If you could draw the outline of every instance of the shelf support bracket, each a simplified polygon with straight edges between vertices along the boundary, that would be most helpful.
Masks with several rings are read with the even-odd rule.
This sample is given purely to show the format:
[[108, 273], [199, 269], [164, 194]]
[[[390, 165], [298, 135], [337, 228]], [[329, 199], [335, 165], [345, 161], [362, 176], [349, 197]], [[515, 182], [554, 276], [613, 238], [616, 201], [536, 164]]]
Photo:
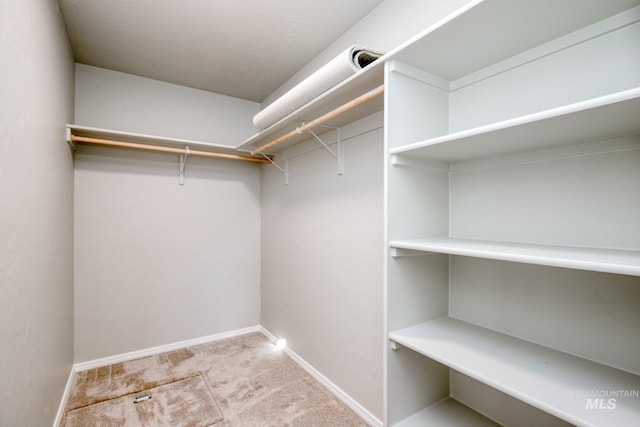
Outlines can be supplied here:
[[315, 133], [310, 129], [307, 129], [318, 143], [322, 146], [333, 156], [337, 159], [338, 164], [338, 168], [337, 175], [344, 175], [344, 169], [343, 150], [341, 136], [341, 128], [324, 124], [319, 124], [318, 126], [330, 128], [336, 130], [336, 150], [335, 152]]
[[189, 146], [185, 146], [185, 153], [180, 155], [180, 159], [179, 180], [179, 185], [184, 185], [184, 176], [187, 158], [190, 152], [190, 150]]
[[284, 184], [287, 185], [289, 184], [289, 161], [286, 155], [286, 150], [283, 151], [284, 163], [284, 168], [280, 167], [277, 163], [274, 162], [272, 158], [267, 155], [263, 152], [259, 153], [266, 159], [284, 175], [284, 180], [285, 180]]
[[421, 256], [434, 254], [431, 252], [399, 248], [392, 247], [390, 251], [391, 256], [394, 258], [406, 257]]
[[401, 166], [419, 168], [434, 171], [432, 172], [446, 173], [450, 172], [450, 168], [448, 164], [444, 162], [437, 161], [420, 158], [412, 158], [408, 156], [396, 154], [392, 154], [391, 157], [391, 166]]
[[398, 343], [392, 340], [390, 340], [390, 345], [391, 349], [395, 351], [400, 350], [404, 348], [406, 348], [405, 347]]

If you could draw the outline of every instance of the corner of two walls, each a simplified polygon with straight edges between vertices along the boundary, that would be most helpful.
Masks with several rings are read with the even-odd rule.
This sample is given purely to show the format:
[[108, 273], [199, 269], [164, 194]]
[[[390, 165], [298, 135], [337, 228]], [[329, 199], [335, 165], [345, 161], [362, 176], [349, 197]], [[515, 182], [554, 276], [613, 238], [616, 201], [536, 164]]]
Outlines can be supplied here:
[[[286, 150], [289, 163], [289, 184], [285, 186], [283, 176], [276, 168], [264, 167], [262, 178], [262, 287], [261, 324], [277, 337], [287, 339], [287, 346], [378, 419], [382, 419], [383, 241], [383, 144], [382, 113], [377, 113], [342, 128], [345, 171], [343, 175], [337, 175], [337, 159], [312, 140]], [[329, 143], [335, 142], [335, 132], [322, 137]], [[283, 162], [282, 155], [277, 155], [276, 162]]]
[[0, 161], [0, 379], [0, 426], [45, 426], [53, 423], [73, 362], [73, 170], [72, 155], [65, 140], [65, 123], [73, 121], [74, 60], [61, 17], [54, 1], [23, 0], [0, 3]]
[[[184, 185], [180, 187], [178, 179], [178, 156], [80, 145], [75, 157], [75, 362], [82, 362], [211, 335], [259, 324], [260, 288], [260, 169], [256, 164], [231, 160], [188, 157]], [[250, 120], [259, 107], [256, 103], [104, 69], [76, 64], [76, 124], [86, 126], [232, 145], [236, 145], [255, 132]]]

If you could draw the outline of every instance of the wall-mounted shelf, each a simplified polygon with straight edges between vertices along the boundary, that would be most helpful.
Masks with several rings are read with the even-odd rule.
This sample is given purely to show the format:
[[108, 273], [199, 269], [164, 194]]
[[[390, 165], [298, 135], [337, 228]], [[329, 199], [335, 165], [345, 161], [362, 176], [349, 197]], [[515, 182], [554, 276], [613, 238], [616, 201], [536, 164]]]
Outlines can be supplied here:
[[640, 132], [640, 120], [638, 116], [640, 109], [640, 87], [617, 93], [512, 119], [405, 145], [390, 150], [390, 154], [400, 154], [448, 162], [462, 161], [482, 157], [541, 149], [564, 145], [624, 136]]
[[510, 243], [451, 238], [434, 238], [395, 240], [388, 242], [392, 248], [404, 249], [434, 253], [439, 253], [515, 262], [592, 271], [640, 276], [640, 251], [604, 249], [598, 248], [567, 247], [546, 245]]
[[[329, 112], [338, 108], [369, 91], [383, 84], [384, 76], [384, 56], [308, 103], [302, 106], [277, 122], [248, 139], [238, 146], [239, 151], [249, 152], [296, 129], [305, 123], [311, 122]], [[342, 113], [327, 123], [332, 126], [340, 127], [384, 109], [383, 97], [379, 96], [369, 101]], [[303, 132], [268, 150], [267, 153], [275, 153], [295, 144], [311, 138], [309, 134]]]
[[[253, 162], [258, 163], [265, 163], [271, 161], [267, 156], [261, 158], [237, 154], [233, 147], [198, 141], [171, 138], [135, 133], [131, 133], [113, 130], [73, 125], [67, 125], [67, 142], [74, 151], [79, 143], [85, 143], [110, 147], [166, 153], [179, 155], [179, 184], [183, 186], [187, 159], [191, 155], [196, 156]], [[192, 149], [193, 146], [198, 150]]]
[[[587, 426], [634, 426], [640, 416], [640, 399], [631, 396], [624, 397], [620, 396], [614, 401], [615, 410], [605, 410], [600, 407], [594, 409], [588, 405], [594, 405], [592, 397], [584, 394], [588, 391], [603, 390], [640, 391], [640, 377], [626, 372], [577, 357], [451, 318], [442, 318], [390, 333], [389, 339], [439, 362], [453, 369], [573, 424]], [[604, 400], [605, 407], [609, 402], [607, 396]]]
[[[67, 125], [67, 141], [74, 150], [77, 142], [124, 148], [171, 153], [183, 155], [189, 155], [247, 161], [259, 163], [268, 163], [269, 159], [238, 154], [234, 147], [200, 141], [189, 140], [126, 132], [113, 130], [72, 125]], [[184, 163], [184, 158], [180, 161]]]
[[71, 135], [101, 139], [124, 141], [133, 143], [146, 144], [170, 147], [181, 148], [188, 146], [192, 148], [207, 151], [231, 154], [237, 154], [237, 150], [232, 146], [202, 141], [174, 138], [138, 133], [129, 132], [100, 128], [84, 126], [73, 124], [67, 124], [68, 136]]

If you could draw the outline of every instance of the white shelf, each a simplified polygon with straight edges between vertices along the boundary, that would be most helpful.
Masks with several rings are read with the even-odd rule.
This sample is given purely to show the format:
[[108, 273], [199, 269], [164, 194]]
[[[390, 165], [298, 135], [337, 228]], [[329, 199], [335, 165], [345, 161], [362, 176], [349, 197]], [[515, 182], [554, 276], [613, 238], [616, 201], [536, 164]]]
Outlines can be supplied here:
[[640, 87], [629, 90], [577, 103], [446, 135], [410, 144], [390, 150], [390, 154], [402, 154], [439, 161], [454, 162], [511, 153], [523, 152], [563, 145], [604, 139], [633, 134], [640, 132]]
[[487, 241], [442, 237], [444, 238], [430, 238], [395, 240], [388, 242], [391, 248], [474, 257], [531, 264], [628, 275], [640, 276], [640, 251], [574, 247]]
[[461, 426], [470, 427], [498, 427], [499, 425], [452, 398], [447, 398], [432, 405], [394, 425], [394, 427], [457, 427]]
[[236, 148], [232, 146], [203, 141], [166, 137], [155, 135], [137, 133], [108, 129], [84, 126], [73, 124], [66, 124], [68, 131], [77, 136], [114, 140], [136, 143], [160, 145], [169, 147], [182, 148], [186, 146], [203, 150], [208, 151], [231, 154], [237, 154]]
[[[297, 128], [304, 122], [309, 122], [375, 88], [384, 83], [384, 56], [311, 101], [297, 109], [277, 122], [246, 140], [238, 146], [239, 150], [247, 152], [265, 144]], [[384, 106], [384, 96], [380, 96], [342, 114], [331, 121], [328, 125], [339, 127], [382, 110]], [[310, 134], [302, 133], [271, 149], [266, 153], [274, 153], [310, 138]], [[324, 132], [315, 132], [319, 134]]]
[[569, 34], [589, 25], [638, 5], [636, 0], [615, 0], [588, 2], [580, 1], [535, 0], [475, 0], [468, 3], [462, 8], [429, 27], [388, 54], [388, 59], [400, 61], [415, 68], [423, 70], [448, 81], [454, 81], [482, 69], [553, 40], [562, 35]]
[[[629, 373], [493, 331], [451, 318], [443, 318], [390, 333], [389, 338], [393, 341], [439, 362], [453, 369], [566, 421], [581, 426], [637, 426], [640, 419], [640, 397], [615, 397], [614, 407], [609, 409], [588, 408], [590, 392], [637, 392], [640, 388], [640, 377]], [[605, 395], [603, 407], [607, 405], [610, 397]]]

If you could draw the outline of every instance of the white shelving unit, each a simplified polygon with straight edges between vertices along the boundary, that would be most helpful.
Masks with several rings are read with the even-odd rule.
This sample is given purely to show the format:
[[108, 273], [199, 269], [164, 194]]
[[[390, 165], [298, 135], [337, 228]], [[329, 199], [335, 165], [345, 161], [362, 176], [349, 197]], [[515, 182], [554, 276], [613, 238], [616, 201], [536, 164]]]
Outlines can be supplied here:
[[474, 425], [563, 426], [640, 426], [640, 253], [640, 31], [640, 0], [568, 1], [476, 0], [407, 42], [385, 58], [385, 141], [388, 160], [385, 169], [386, 232], [388, 244], [385, 270], [386, 350], [385, 359], [385, 424], [391, 426], [434, 425], [445, 426]]

